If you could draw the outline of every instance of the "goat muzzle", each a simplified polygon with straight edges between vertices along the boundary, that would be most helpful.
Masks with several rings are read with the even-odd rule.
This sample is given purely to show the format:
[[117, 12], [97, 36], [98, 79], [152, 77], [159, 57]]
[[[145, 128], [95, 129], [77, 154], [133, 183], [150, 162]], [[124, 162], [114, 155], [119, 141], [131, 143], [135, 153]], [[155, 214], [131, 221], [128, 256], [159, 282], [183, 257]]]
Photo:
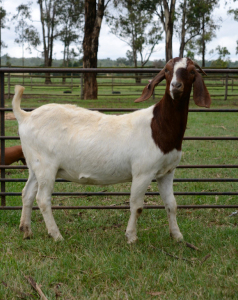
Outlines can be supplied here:
[[179, 99], [180, 98], [182, 94], [184, 89], [184, 85], [180, 82], [176, 81], [177, 82], [171, 82], [170, 87], [170, 92], [171, 96], [175, 101], [175, 99]]

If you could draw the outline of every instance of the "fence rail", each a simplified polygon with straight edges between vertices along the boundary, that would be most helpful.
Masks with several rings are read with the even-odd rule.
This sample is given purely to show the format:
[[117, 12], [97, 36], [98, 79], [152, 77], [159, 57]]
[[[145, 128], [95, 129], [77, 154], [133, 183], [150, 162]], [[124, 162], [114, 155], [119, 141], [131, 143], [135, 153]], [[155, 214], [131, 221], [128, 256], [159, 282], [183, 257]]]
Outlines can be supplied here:
[[[11, 166], [5, 165], [5, 140], [19, 140], [19, 137], [15, 136], [5, 136], [5, 121], [4, 115], [5, 113], [13, 110], [5, 107], [4, 93], [5, 81], [5, 74], [20, 73], [68, 73], [73, 74], [77, 73], [81, 74], [86, 73], [93, 73], [102, 74], [108, 73], [143, 74], [148, 73], [150, 74], [157, 73], [162, 69], [138, 68], [121, 68], [117, 69], [113, 68], [84, 69], [80, 68], [0, 68], [0, 86], [1, 90], [0, 94], [1, 102], [0, 108], [1, 124], [0, 140], [1, 146], [1, 166], [0, 164], [1, 175], [0, 182], [1, 186], [1, 190], [0, 194], [1, 198], [1, 203], [0, 210], [17, 210], [21, 209], [21, 206], [6, 206], [6, 196], [21, 196], [21, 193], [13, 192], [7, 192], [5, 183], [10, 182], [26, 182], [26, 178], [15, 179], [5, 178], [6, 169], [14, 170], [21, 169], [26, 170], [28, 166]], [[124, 196], [128, 196], [129, 192], [91, 192], [71, 193], [68, 192], [64, 193], [53, 193], [53, 196]], [[176, 182], [238, 182], [238, 178], [178, 178], [173, 180]], [[52, 206], [53, 209], [129, 209], [129, 205], [115, 205], [113, 206]], [[225, 165], [178, 165], [178, 169], [204, 168], [211, 169], [217, 168], [238, 169], [238, 165], [233, 164]], [[211, 196], [218, 195], [237, 196], [238, 192], [214, 192], [204, 191], [202, 192], [175, 192], [175, 195], [202, 195]], [[238, 137], [229, 136], [221, 137], [217, 137], [213, 136], [209, 137], [205, 136], [200, 137], [196, 136], [194, 137], [184, 137], [184, 140], [198, 140], [203, 141], [212, 140], [237, 141]], [[238, 74], [238, 69], [205, 69], [206, 73], [211, 74], [225, 74], [226, 88], [225, 93], [227, 97], [227, 82], [229, 74]], [[178, 205], [178, 208], [182, 209], [213, 208], [238, 208], [238, 205]], [[202, 109], [189, 109], [189, 112], [210, 113], [214, 112], [225, 113], [237, 113], [238, 109], [212, 109], [208, 110]], [[127, 112], [132, 112], [137, 109], [125, 108], [116, 108], [112, 109], [106, 108], [92, 108], [92, 110], [97, 110], [101, 112], [116, 112], [120, 113]], [[161, 209], [165, 206], [155, 205], [145, 205], [144, 208], [149, 209]], [[159, 195], [157, 192], [147, 192], [146, 196]], [[55, 182], [67, 182], [66, 180], [58, 179]], [[26, 108], [25, 111], [30, 111], [35, 108]], [[32, 209], [38, 209], [36, 206]]]
[[[47, 88], [47, 87], [52, 88], [62, 89], [62, 83], [53, 83], [50, 85], [46, 85], [42, 83], [36, 82], [33, 83], [33, 80], [41, 78], [42, 79], [46, 77], [41, 74], [47, 73], [50, 69], [54, 76], [51, 77], [52, 81], [53, 79], [64, 78], [63, 88], [71, 90], [67, 92], [72, 93], [74, 88], [79, 88], [81, 97], [82, 97], [82, 92], [84, 87], [82, 77], [85, 72], [96, 72], [99, 79], [107, 78], [107, 80], [111, 79], [111, 82], [103, 83], [99, 81], [98, 83], [98, 87], [111, 87], [111, 93], [100, 93], [99, 96], [110, 97], [114, 96], [115, 98], [119, 93], [121, 97], [140, 95], [134, 92], [132, 93], [124, 93], [123, 89], [128, 87], [128, 85], [136, 87], [143, 86], [146, 84], [140, 82], [132, 83], [125, 82], [121, 83], [116, 82], [119, 78], [122, 79], [136, 78], [138, 80], [147, 79], [151, 78], [153, 73], [158, 73], [161, 69], [145, 68], [116, 68], [118, 69], [110, 68], [85, 69], [79, 68], [52, 68], [48, 69], [38, 68], [18, 68], [16, 67], [12, 68], [2, 68], [7, 75], [7, 80], [4, 85], [8, 87], [8, 98], [10, 98], [10, 88], [16, 84], [10, 80], [21, 77], [25, 86], [29, 86], [33, 89], [38, 89], [42, 87]], [[219, 94], [215, 93], [210, 95], [213, 97], [220, 98], [222, 97], [226, 100], [228, 96], [238, 96], [238, 94], [234, 94], [234, 91], [238, 90], [238, 82], [237, 69], [206, 69], [205, 71], [209, 74], [213, 74], [213, 78], [209, 77], [206, 78], [207, 86], [222, 92]], [[81, 78], [79, 83], [75, 84], [74, 81], [75, 78]], [[155, 96], [161, 96], [158, 90]], [[24, 74], [27, 73], [27, 75], [21, 76], [24, 69]], [[116, 76], [108, 75], [113, 73], [116, 73]], [[216, 83], [210, 83], [211, 80], [216, 81]], [[115, 91], [114, 88], [120, 89], [120, 91]], [[58, 97], [64, 94], [57, 94]], [[67, 75], [62, 75], [64, 71]], [[122, 76], [122, 72], [127, 75]], [[70, 82], [66, 83], [67, 78]], [[164, 87], [163, 83], [159, 86]], [[76, 95], [70, 95], [71, 98]], [[30, 79], [30, 82], [25, 82]], [[153, 96], [154, 99], [155, 94]]]

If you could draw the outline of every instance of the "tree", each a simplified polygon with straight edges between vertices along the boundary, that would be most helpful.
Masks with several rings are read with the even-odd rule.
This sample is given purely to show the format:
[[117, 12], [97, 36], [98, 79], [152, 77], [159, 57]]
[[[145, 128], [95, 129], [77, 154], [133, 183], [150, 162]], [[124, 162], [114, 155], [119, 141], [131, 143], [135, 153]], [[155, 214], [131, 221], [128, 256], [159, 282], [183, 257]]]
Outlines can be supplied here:
[[76, 43], [80, 44], [79, 39], [80, 34], [79, 30], [82, 25], [83, 9], [84, 9], [82, 0], [77, 1], [77, 6], [74, 0], [64, 0], [61, 4], [59, 9], [60, 19], [60, 27], [59, 34], [58, 38], [62, 41], [64, 45], [63, 56], [63, 66], [68, 66], [71, 57], [79, 56], [74, 49], [69, 50], [72, 43]]
[[194, 8], [194, 14], [199, 20], [201, 28], [200, 33], [194, 40], [190, 40], [189, 44], [197, 54], [202, 56], [202, 67], [205, 67], [205, 63], [206, 47], [207, 43], [213, 39], [216, 35], [216, 30], [220, 27], [218, 23], [222, 20], [220, 19], [216, 20], [216, 21], [213, 19], [212, 12], [217, 5], [219, 4], [219, 0], [202, 0], [198, 1], [194, 0], [192, 1], [196, 2]]
[[[179, 57], [183, 57], [185, 48], [188, 43], [201, 33], [202, 28], [201, 15], [201, 3], [203, 2], [191, 0], [184, 0], [180, 2], [178, 7], [176, 11], [176, 19], [177, 19], [175, 27], [177, 34], [178, 35], [180, 40], [180, 44]], [[191, 57], [192, 53], [192, 52], [188, 50], [189, 52], [189, 57]]]
[[[55, 38], [59, 35], [59, 33], [57, 29], [57, 27], [60, 21], [59, 8], [60, 8], [61, 0], [38, 0], [37, 3], [39, 4], [40, 10], [40, 16], [42, 28], [43, 46], [44, 66], [46, 67], [50, 67], [52, 66], [53, 56], [53, 47]], [[49, 72], [45, 76], [45, 82], [46, 84], [51, 83], [50, 76]]]
[[226, 47], [222, 47], [218, 45], [215, 50], [217, 51], [218, 55], [218, 59], [212, 62], [211, 67], [219, 67], [226, 68], [229, 64], [229, 56], [226, 60], [226, 56], [230, 55], [230, 53]]
[[153, 62], [153, 66], [156, 68], [163, 68], [165, 65], [166, 64], [164, 59], [162, 60], [154, 60]]
[[[7, 45], [2, 41], [1, 34], [2, 29], [8, 28], [8, 29], [10, 28], [6, 26], [7, 18], [7, 14], [5, 9], [1, 6], [0, 9], [0, 68], [1, 66], [1, 56], [2, 56], [1, 52], [2, 48], [7, 48]], [[1, 4], [3, 2], [1, 1], [0, 1]]]
[[[108, 0], [106, 4], [104, 0], [85, 0], [85, 24], [84, 28], [83, 51], [84, 52], [83, 59], [83, 68], [97, 68], [97, 59], [99, 38], [101, 26], [104, 15], [105, 10], [110, 0]], [[97, 93], [98, 89], [97, 86], [96, 73], [84, 73], [84, 99], [97, 99]]]
[[173, 57], [172, 44], [174, 28], [174, 23], [176, 19], [175, 14], [175, 10], [176, 0], [143, 0], [143, 5], [154, 14], [158, 17], [163, 27], [165, 34], [165, 52], [166, 62], [172, 58]]
[[116, 64], [118, 67], [130, 66], [130, 60], [126, 59], [128, 58], [123, 57], [119, 57], [118, 59], [117, 57]]
[[[235, 21], [238, 21], [238, 9], [229, 9], [228, 12], [229, 15], [233, 15]], [[236, 44], [237, 44], [236, 49], [236, 54], [238, 54], [238, 41], [237, 39]]]
[[113, 13], [107, 15], [107, 21], [111, 29], [111, 32], [123, 41], [127, 43], [131, 48], [130, 54], [133, 58], [134, 66], [137, 67], [138, 65], [138, 55], [140, 58], [140, 62], [142, 67], [147, 63], [156, 46], [158, 41], [162, 39], [162, 35], [161, 28], [156, 24], [157, 22], [153, 20], [152, 14], [144, 7], [141, 0], [123, 0], [119, 1], [114, 1], [114, 8]]
[[[79, 42], [80, 33], [79, 29], [82, 25], [83, 10], [84, 8], [82, 0], [63, 0], [60, 5], [58, 12], [60, 16], [59, 31], [58, 39], [62, 42], [64, 46], [63, 55], [63, 67], [68, 67], [71, 59], [79, 56], [80, 52], [79, 50], [78, 54], [74, 49], [75, 48], [70, 48], [73, 43], [81, 44], [80, 40]], [[65, 77], [63, 73], [62, 79], [62, 83], [65, 83]]]
[[27, 20], [26, 22], [27, 19], [31, 20], [30, 4], [29, 2], [26, 6], [25, 4], [20, 5], [16, 8], [17, 12], [17, 14], [13, 16], [12, 20], [18, 20], [18, 23], [15, 28], [15, 31], [18, 36], [15, 40], [16, 43], [21, 45], [22, 47], [22, 64], [24, 67], [24, 52], [25, 44], [27, 44], [27, 48], [25, 48], [31, 52], [31, 47], [37, 48], [36, 47], [41, 44], [40, 43], [40, 39], [39, 34], [36, 29], [33, 25], [28, 25]]

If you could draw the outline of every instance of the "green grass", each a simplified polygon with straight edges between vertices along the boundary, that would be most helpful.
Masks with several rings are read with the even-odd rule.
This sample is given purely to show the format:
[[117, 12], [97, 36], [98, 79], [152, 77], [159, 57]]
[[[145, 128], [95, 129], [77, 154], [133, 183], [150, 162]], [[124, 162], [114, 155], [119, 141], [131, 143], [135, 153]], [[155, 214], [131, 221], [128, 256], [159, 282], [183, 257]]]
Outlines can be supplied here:
[[[0, 211], [0, 299], [39, 299], [38, 295], [31, 287], [24, 276], [31, 276], [37, 282], [48, 299], [192, 299], [238, 299], [238, 216], [229, 217], [233, 209], [216, 209], [196, 210], [178, 210], [178, 223], [186, 241], [198, 247], [199, 251], [187, 247], [185, 242], [176, 244], [169, 236], [168, 221], [164, 210], [144, 210], [138, 222], [138, 242], [133, 245], [128, 245], [124, 235], [130, 212], [125, 210], [54, 210], [54, 216], [65, 241], [57, 243], [48, 237], [44, 221], [39, 211], [33, 211], [32, 220], [32, 228], [34, 236], [31, 240], [24, 240], [19, 230], [20, 211]], [[238, 164], [238, 152], [237, 141], [184, 141], [181, 164]], [[237, 136], [237, 113], [189, 113], [186, 136]], [[87, 107], [146, 107], [153, 104], [155, 100], [150, 100], [139, 105], [133, 103], [134, 97], [108, 97], [90, 101], [81, 100], [76, 96], [71, 98], [59, 98], [60, 102], [70, 102]], [[52, 201], [53, 205], [99, 205], [128, 204], [128, 197], [53, 197]], [[176, 169], [175, 178], [238, 178], [238, 169]], [[238, 190], [238, 183], [174, 183], [174, 191], [208, 191], [217, 192]], [[237, 204], [237, 196], [176, 196], [177, 204]], [[104, 187], [82, 186], [72, 183], [55, 183], [55, 191], [83, 191], [130, 191], [130, 183]], [[22, 99], [22, 107], [35, 107], [50, 102], [55, 102], [59, 99], [42, 96]], [[213, 99], [212, 108], [237, 108], [238, 96], [227, 100]], [[27, 178], [27, 171], [16, 170], [6, 170], [6, 178]], [[17, 135], [17, 121], [6, 121], [6, 135]], [[19, 192], [23, 189], [24, 183], [6, 183], [6, 191]], [[145, 204], [162, 204], [161, 198], [145, 196]], [[21, 205], [21, 197], [7, 197], [7, 205]], [[151, 183], [148, 191], [157, 191], [156, 183]], [[19, 141], [6, 141], [6, 146], [11, 146], [19, 143]], [[6, 100], [6, 104], [10, 107], [10, 100]], [[191, 101], [190, 107], [196, 107]], [[36, 92], [44, 94], [44, 90]], [[26, 88], [26, 94], [31, 92]], [[55, 93], [52, 87], [51, 94]], [[137, 87], [140, 91], [143, 87]]]

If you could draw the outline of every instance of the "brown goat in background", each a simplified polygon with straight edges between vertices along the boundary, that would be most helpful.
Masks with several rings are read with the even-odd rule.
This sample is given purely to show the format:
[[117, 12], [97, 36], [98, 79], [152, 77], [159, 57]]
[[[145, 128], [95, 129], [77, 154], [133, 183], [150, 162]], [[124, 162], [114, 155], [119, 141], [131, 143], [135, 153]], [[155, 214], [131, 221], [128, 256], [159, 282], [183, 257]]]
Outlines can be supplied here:
[[[22, 151], [22, 147], [18, 145], [19, 146], [14, 146], [6, 148], [5, 149], [5, 165], [9, 165], [15, 162], [20, 160], [25, 166], [26, 164], [24, 155]], [[0, 150], [0, 154], [1, 156], [1, 152]], [[2, 166], [2, 161], [1, 164]]]

